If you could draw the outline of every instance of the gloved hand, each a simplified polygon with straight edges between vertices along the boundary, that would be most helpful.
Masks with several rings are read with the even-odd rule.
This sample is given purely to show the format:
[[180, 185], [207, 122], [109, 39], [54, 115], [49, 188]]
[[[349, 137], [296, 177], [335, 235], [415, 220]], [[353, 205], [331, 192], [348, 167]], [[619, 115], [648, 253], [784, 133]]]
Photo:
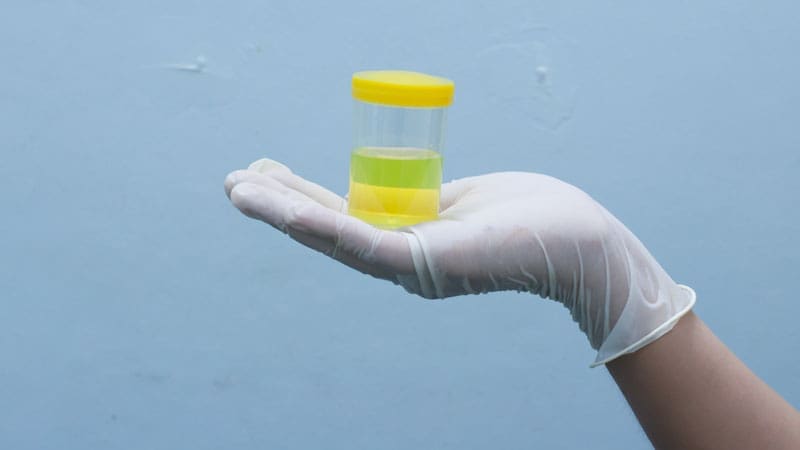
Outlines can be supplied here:
[[288, 234], [292, 238], [362, 272], [402, 285], [408, 291], [429, 299], [504, 290], [527, 291], [564, 304], [598, 353], [592, 367], [635, 351], [664, 335], [695, 303], [695, 294], [690, 288], [676, 284], [637, 239], [623, 224], [581, 190], [551, 177], [538, 174], [515, 172], [496, 173], [453, 181], [442, 186], [440, 219], [393, 231], [378, 229], [346, 214], [346, 201], [333, 193], [292, 173], [287, 167], [265, 158], [252, 164], [249, 169], [232, 172], [225, 181], [225, 189], [234, 205], [249, 217], [259, 219]]

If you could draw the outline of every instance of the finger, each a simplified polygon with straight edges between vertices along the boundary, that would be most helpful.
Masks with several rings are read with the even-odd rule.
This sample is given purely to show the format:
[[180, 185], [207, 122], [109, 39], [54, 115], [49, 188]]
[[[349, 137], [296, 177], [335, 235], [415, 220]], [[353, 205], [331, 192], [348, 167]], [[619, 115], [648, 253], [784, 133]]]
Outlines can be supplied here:
[[285, 194], [290, 190], [281, 183], [266, 174], [259, 173], [248, 170], [238, 170], [231, 173], [226, 177], [225, 184], [225, 188], [230, 198], [230, 193], [236, 185], [243, 183], [248, 183], [260, 185], [277, 191]]
[[[313, 221], [315, 216], [321, 213], [333, 212], [303, 194], [286, 187], [277, 181], [261, 174], [251, 174], [257, 176], [256, 182], [241, 182], [235, 185], [231, 193], [231, 202], [247, 216], [266, 222], [284, 232], [288, 233], [290, 228], [298, 230], [304, 230], [305, 225]], [[312, 211], [300, 217], [299, 213], [305, 210]]]
[[286, 172], [291, 173], [291, 170], [286, 166], [279, 162], [267, 158], [263, 158], [253, 162], [249, 165], [247, 170], [260, 173], [265, 173]]
[[278, 190], [259, 184], [248, 182], [241, 182], [234, 185], [230, 192], [230, 198], [233, 205], [243, 213], [249, 217], [263, 221], [286, 233], [286, 218], [290, 213], [292, 205], [297, 202]]
[[285, 174], [280, 174], [281, 178], [277, 179], [275, 176], [276, 172], [259, 173], [249, 170], [240, 170], [230, 173], [225, 181], [225, 189], [229, 199], [231, 190], [239, 183], [250, 183], [260, 185], [280, 192], [287, 195], [294, 193], [303, 198], [313, 200], [328, 208], [338, 211], [342, 211], [346, 210], [346, 203], [344, 199], [329, 191], [313, 183], [307, 181], [291, 173]]
[[[233, 189], [232, 199], [235, 205], [247, 216], [264, 221], [276, 228], [287, 233], [293, 239], [310, 248], [338, 260], [351, 267], [361, 272], [379, 278], [386, 279], [396, 282], [396, 275], [375, 265], [368, 264], [344, 252], [336, 252], [336, 241], [329, 238], [317, 236], [301, 231], [298, 227], [294, 228], [287, 225], [288, 220], [284, 217], [289, 215], [291, 206], [279, 195], [286, 195], [278, 191], [272, 191], [266, 186], [266, 190], [261, 191], [255, 186], [262, 186], [256, 183], [252, 183], [253, 187], [246, 182]], [[261, 196], [261, 202], [252, 201], [255, 196]]]
[[473, 183], [471, 178], [466, 178], [457, 180], [442, 184], [440, 196], [440, 211], [443, 211], [449, 208], [454, 204], [467, 192], [472, 188]]
[[247, 170], [238, 170], [230, 173], [226, 178], [224, 184], [226, 195], [230, 198], [231, 191], [236, 184], [240, 182], [252, 182], [251, 178], [247, 178], [247, 174], [252, 172], [254, 173], [267, 174], [275, 172], [291, 172], [288, 167], [278, 162], [264, 158], [251, 163]]
[[391, 281], [398, 284], [398, 274], [387, 268], [374, 264], [367, 263], [359, 259], [348, 253], [342, 252], [334, 252], [335, 244], [325, 239], [306, 233], [298, 231], [290, 231], [289, 234], [294, 240], [310, 248], [326, 255], [350, 267], [363, 273], [374, 277]]
[[[321, 251], [363, 272], [372, 274], [389, 272], [407, 274], [413, 272], [413, 263], [406, 238], [399, 233], [377, 229], [353, 217], [342, 214], [321, 205], [310, 199], [304, 199], [302, 194], [289, 190], [287, 194], [255, 183], [239, 183], [231, 191], [231, 199], [235, 206], [248, 216], [264, 221], [295, 238], [302, 243]], [[363, 265], [374, 265], [374, 270], [368, 271]], [[314, 237], [313, 241], [302, 237]]]
[[252, 163], [247, 170], [266, 174], [284, 184], [285, 186], [300, 192], [322, 204], [322, 205], [340, 212], [346, 211], [346, 202], [342, 197], [317, 184], [307, 180], [293, 173], [289, 168], [278, 162], [264, 158]]
[[[394, 273], [413, 273], [413, 263], [407, 240], [401, 233], [379, 229], [356, 218], [318, 205], [310, 203], [301, 207], [297, 207], [291, 220], [286, 221], [290, 234], [297, 232], [316, 237], [334, 245], [329, 255], [344, 262], [350, 259]], [[350, 263], [356, 268], [354, 263]]]
[[224, 184], [225, 193], [230, 200], [231, 196], [231, 192], [236, 185], [243, 182], [253, 182], [252, 177], [248, 177], [248, 171], [244, 170], [238, 170], [228, 174], [225, 179]]
[[288, 188], [277, 180], [265, 174], [255, 172], [248, 170], [237, 170], [227, 176], [225, 182], [225, 188], [230, 199], [232, 190], [239, 184], [244, 184], [246, 183], [259, 185], [278, 192], [285, 195], [290, 195], [301, 199], [312, 200], [301, 193]]

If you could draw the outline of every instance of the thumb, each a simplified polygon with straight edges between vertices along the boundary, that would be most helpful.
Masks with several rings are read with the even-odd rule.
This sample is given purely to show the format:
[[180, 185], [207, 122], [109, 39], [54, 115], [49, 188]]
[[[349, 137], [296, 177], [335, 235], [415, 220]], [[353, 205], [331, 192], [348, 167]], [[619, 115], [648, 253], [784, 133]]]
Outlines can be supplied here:
[[440, 198], [440, 211], [444, 211], [452, 206], [465, 194], [474, 187], [474, 177], [452, 180], [451, 182], [445, 183], [441, 185]]

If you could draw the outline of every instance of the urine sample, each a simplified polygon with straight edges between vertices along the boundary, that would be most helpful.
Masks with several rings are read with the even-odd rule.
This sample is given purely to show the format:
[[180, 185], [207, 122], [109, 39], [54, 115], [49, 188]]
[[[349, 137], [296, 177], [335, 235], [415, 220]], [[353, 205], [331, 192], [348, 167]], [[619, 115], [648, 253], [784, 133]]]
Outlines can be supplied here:
[[352, 91], [354, 99], [354, 143], [351, 155], [348, 213], [381, 228], [397, 228], [437, 219], [439, 210], [439, 198], [442, 175], [442, 152], [447, 107], [452, 103], [454, 84], [448, 79], [415, 72], [401, 71], [367, 71], [353, 74]]

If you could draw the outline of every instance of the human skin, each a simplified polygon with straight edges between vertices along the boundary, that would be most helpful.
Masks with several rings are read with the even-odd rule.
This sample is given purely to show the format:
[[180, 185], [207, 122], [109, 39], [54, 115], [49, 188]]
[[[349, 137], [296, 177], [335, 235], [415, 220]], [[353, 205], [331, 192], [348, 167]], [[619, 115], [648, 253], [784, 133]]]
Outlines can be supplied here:
[[[442, 187], [443, 220], [420, 225], [414, 233], [424, 234], [427, 252], [424, 261], [434, 257], [438, 267], [436, 283], [444, 288], [424, 292], [420, 287], [408, 233], [380, 230], [344, 214], [345, 199], [292, 173], [287, 167], [270, 160], [259, 160], [247, 170], [234, 172], [227, 177], [224, 187], [233, 204], [245, 214], [268, 223], [299, 242], [364, 273], [403, 285], [411, 292], [431, 298], [519, 288], [522, 276], [510, 270], [522, 267], [521, 275], [535, 274], [525, 289], [572, 306], [573, 317], [583, 330], [605, 331], [580, 319], [605, 314], [610, 330], [616, 329], [621, 312], [631, 304], [637, 307], [620, 330], [664, 331], [650, 341], [640, 337], [625, 340], [609, 354], [606, 365], [656, 448], [699, 449], [800, 449], [800, 414], [745, 366], [690, 310], [689, 301], [667, 310], [653, 307], [654, 301], [680, 295], [675, 284], [628, 229], [583, 192], [551, 177], [524, 173], [498, 173], [454, 181]], [[595, 348], [600, 347], [607, 334], [586, 332]], [[515, 213], [498, 215], [493, 205], [501, 203]], [[588, 291], [595, 293], [593, 302], [583, 301], [590, 297], [569, 294]], [[652, 320], [651, 313], [659, 311], [672, 312]], [[541, 289], [536, 280], [548, 280], [548, 289]], [[634, 274], [639, 288], [631, 289]], [[632, 304], [630, 292], [639, 295]]]
[[679, 321], [673, 330], [660, 339], [636, 352], [621, 357], [605, 364], [636, 415], [638, 420], [655, 448], [672, 449], [800, 449], [800, 413], [758, 377], [719, 340], [697, 315], [690, 312]]

